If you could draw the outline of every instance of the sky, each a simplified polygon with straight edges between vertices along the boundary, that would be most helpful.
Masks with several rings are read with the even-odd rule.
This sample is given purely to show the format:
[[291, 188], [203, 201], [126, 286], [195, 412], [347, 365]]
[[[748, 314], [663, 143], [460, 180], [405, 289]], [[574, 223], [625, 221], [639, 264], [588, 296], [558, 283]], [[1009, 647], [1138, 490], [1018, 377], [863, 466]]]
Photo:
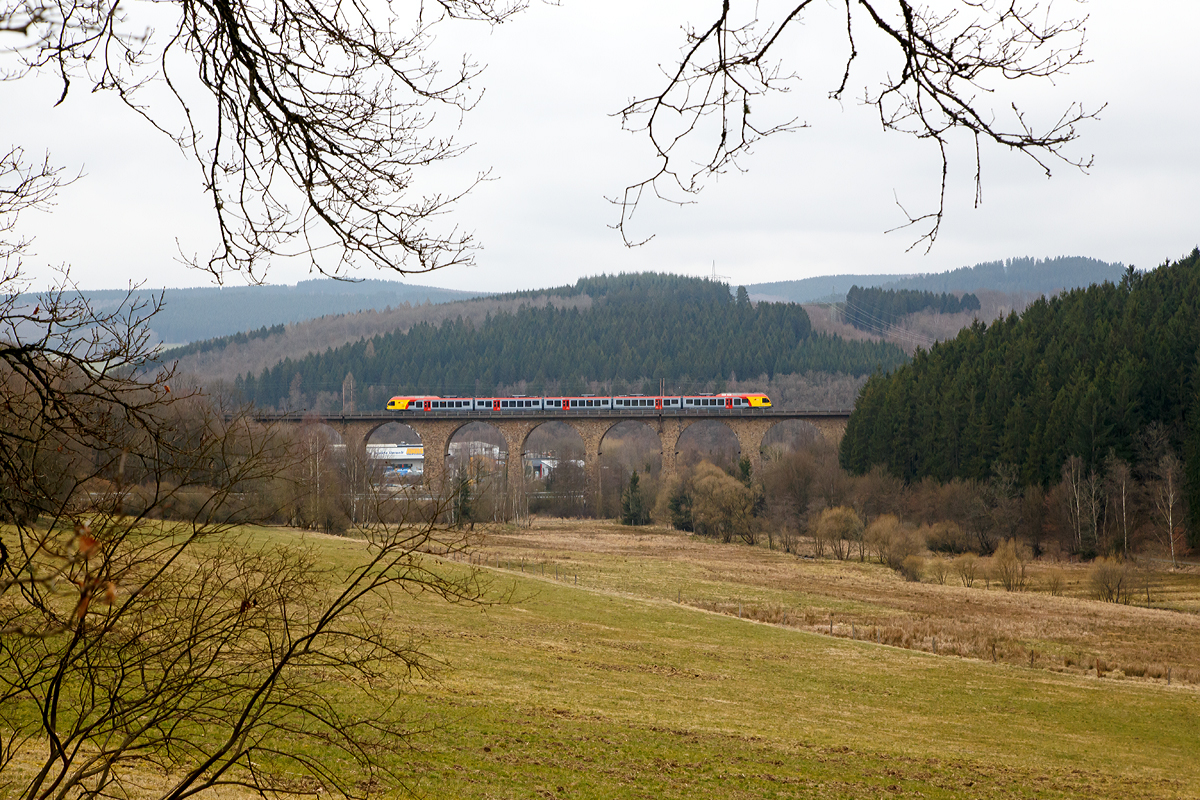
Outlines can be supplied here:
[[[913, 231], [886, 232], [905, 221], [897, 200], [910, 210], [927, 211], [936, 203], [939, 163], [928, 144], [881, 130], [872, 110], [855, 101], [877, 70], [895, 66], [866, 50], [850, 82], [858, 91], [839, 104], [826, 98], [840, 75], [839, 20], [833, 3], [821, 6], [786, 44], [785, 65], [803, 78], [791, 93], [762, 105], [776, 120], [796, 116], [810, 127], [764, 141], [742, 163], [745, 172], [723, 175], [686, 206], [650, 201], [639, 208], [631, 232], [651, 241], [630, 249], [612, 228], [618, 211], [606, 200], [646, 175], [650, 162], [645, 142], [623, 130], [614, 114], [635, 96], [653, 92], [681, 43], [680, 24], [703, 19], [718, 3], [692, 0], [563, 0], [558, 5], [538, 3], [496, 30], [475, 26], [444, 32], [436, 45], [450, 53], [465, 49], [486, 67], [479, 104], [462, 122], [457, 136], [474, 144], [465, 156], [422, 177], [424, 191], [452, 191], [482, 169], [493, 179], [479, 186], [443, 222], [472, 231], [482, 245], [474, 266], [453, 267], [424, 275], [392, 276], [364, 268], [355, 275], [458, 289], [500, 291], [566, 284], [589, 274], [656, 270], [698, 276], [715, 274], [738, 285], [847, 273], [930, 273], [1008, 257], [1080, 255], [1149, 268], [1200, 245], [1200, 102], [1200, 69], [1192, 48], [1200, 7], [1194, 0], [1157, 0], [1152, 4], [1097, 0], [1086, 4], [1089, 63], [1054, 81], [1018, 87], [1012, 96], [1042, 121], [1077, 100], [1090, 110], [1106, 104], [1099, 120], [1085, 124], [1070, 154], [1095, 160], [1087, 174], [1060, 164], [1049, 177], [1022, 155], [984, 146], [982, 153], [982, 204], [974, 206], [974, 161], [967, 141], [954, 148], [945, 220], [933, 249], [913, 248]], [[61, 192], [52, 211], [22, 217], [23, 231], [37, 238], [23, 268], [37, 286], [65, 264], [81, 288], [211, 286], [210, 277], [182, 266], [178, 253], [205, 252], [212, 244], [213, 218], [201, 191], [197, 169], [164, 137], [107, 95], [73, 87], [65, 103], [54, 108], [60, 87], [51, 80], [0, 82], [4, 138], [83, 176]], [[273, 263], [266, 282], [289, 283], [315, 277], [301, 261]], [[1055, 13], [1077, 13], [1077, 3], [1058, 1]]]

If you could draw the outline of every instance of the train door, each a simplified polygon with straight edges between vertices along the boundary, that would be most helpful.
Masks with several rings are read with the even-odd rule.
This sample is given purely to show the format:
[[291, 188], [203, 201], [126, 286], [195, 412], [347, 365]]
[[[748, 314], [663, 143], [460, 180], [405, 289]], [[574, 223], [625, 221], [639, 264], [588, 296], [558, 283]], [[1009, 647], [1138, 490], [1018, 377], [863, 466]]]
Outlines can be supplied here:
[[733, 398], [728, 396], [725, 400], [725, 409], [733, 409]]
[[569, 398], [564, 398], [562, 402], [562, 408], [565, 410], [569, 410], [571, 406], [571, 402]]
[[656, 410], [663, 410], [663, 397], [655, 397], [655, 406]]
[[423, 411], [431, 411], [431, 401], [427, 399], [423, 403]]
[[501, 400], [497, 398], [493, 400], [493, 411], [499, 411], [501, 407]]

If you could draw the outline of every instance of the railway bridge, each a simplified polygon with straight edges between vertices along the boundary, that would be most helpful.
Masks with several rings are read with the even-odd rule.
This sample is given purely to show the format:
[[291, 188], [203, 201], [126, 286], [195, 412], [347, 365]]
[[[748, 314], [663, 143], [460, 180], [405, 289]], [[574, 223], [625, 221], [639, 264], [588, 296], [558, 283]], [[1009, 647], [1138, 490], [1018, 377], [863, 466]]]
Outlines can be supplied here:
[[526, 440], [532, 431], [546, 422], [563, 422], [576, 431], [584, 445], [588, 508], [599, 508], [601, 446], [609, 429], [622, 422], [631, 421], [646, 423], [660, 436], [663, 477], [674, 475], [677, 470], [678, 442], [684, 430], [699, 421], [717, 421], [726, 425], [736, 437], [741, 454], [749, 458], [754, 474], [761, 474], [761, 444], [768, 431], [782, 421], [797, 420], [812, 424], [827, 441], [840, 442], [851, 411], [847, 410], [726, 409], [717, 407], [673, 410], [639, 409], [610, 410], [606, 409], [470, 410], [392, 411], [316, 416], [308, 412], [258, 414], [257, 421], [290, 424], [321, 422], [337, 431], [345, 444], [365, 444], [375, 430], [388, 423], [401, 423], [415, 430], [424, 448], [424, 480], [433, 492], [445, 490], [448, 477], [446, 463], [450, 440], [459, 429], [470, 422], [484, 422], [498, 429], [505, 439], [508, 454], [521, 453], [522, 459], [506, 458], [511, 509], [524, 509], [524, 457]]

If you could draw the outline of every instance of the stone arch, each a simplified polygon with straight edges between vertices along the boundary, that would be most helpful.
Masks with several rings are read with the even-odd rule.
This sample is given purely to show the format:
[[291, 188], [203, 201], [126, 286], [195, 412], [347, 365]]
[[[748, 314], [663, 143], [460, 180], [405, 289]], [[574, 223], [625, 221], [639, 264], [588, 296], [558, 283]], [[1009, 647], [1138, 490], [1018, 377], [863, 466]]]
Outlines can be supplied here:
[[[612, 419], [600, 439], [597, 455], [596, 507], [599, 516], [619, 514], [620, 489], [628, 481], [629, 473], [636, 470], [641, 474], [648, 465], [651, 478], [649, 487], [643, 478], [643, 486], [652, 492], [668, 466], [661, 420], [653, 417]], [[614, 444], [615, 439], [622, 439], [623, 445], [618, 453]], [[623, 432], [618, 436], [613, 436], [614, 430], [620, 428]]]
[[438, 452], [442, 455], [444, 466], [442, 482], [454, 482], [444, 487], [442, 493], [454, 492], [461, 488], [461, 481], [469, 481], [475, 520], [508, 520], [522, 516], [522, 509], [515, 502], [524, 496], [520, 490], [523, 480], [521, 448], [503, 421], [486, 419], [455, 420], [453, 428], [447, 432]]
[[735, 464], [740, 454], [744, 449], [730, 418], [703, 418], [692, 421], [679, 435], [676, 447], [680, 453], [690, 450], [695, 451], [696, 458], [712, 461], [723, 467], [727, 466], [726, 461]]
[[759, 448], [762, 455], [769, 460], [772, 454], [788, 452], [796, 449], [813, 445], [825, 438], [825, 433], [810, 419], [782, 419], [773, 424], [764, 432]]
[[584, 454], [586, 490], [586, 502], [585, 511], [593, 517], [599, 517], [601, 508], [601, 493], [602, 485], [600, 467], [601, 444], [608, 431], [621, 420], [610, 418], [573, 418], [562, 420], [578, 433], [584, 444]]
[[528, 433], [522, 446], [528, 485], [545, 494], [529, 495], [528, 502], [531, 513], [539, 511], [568, 516], [578, 516], [584, 514], [592, 504], [589, 500], [587, 459], [588, 447], [583, 433], [568, 421], [559, 419], [544, 419]]

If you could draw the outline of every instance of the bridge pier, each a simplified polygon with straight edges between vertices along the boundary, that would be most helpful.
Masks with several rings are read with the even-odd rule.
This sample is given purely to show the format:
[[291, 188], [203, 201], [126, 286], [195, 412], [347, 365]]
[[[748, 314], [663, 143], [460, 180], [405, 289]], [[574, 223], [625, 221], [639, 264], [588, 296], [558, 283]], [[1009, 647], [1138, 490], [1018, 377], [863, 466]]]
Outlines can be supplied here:
[[661, 474], [664, 479], [677, 474], [678, 448], [678, 441], [682, 434], [695, 420], [678, 417], [659, 417], [658, 424], [658, 433], [661, 445]]

